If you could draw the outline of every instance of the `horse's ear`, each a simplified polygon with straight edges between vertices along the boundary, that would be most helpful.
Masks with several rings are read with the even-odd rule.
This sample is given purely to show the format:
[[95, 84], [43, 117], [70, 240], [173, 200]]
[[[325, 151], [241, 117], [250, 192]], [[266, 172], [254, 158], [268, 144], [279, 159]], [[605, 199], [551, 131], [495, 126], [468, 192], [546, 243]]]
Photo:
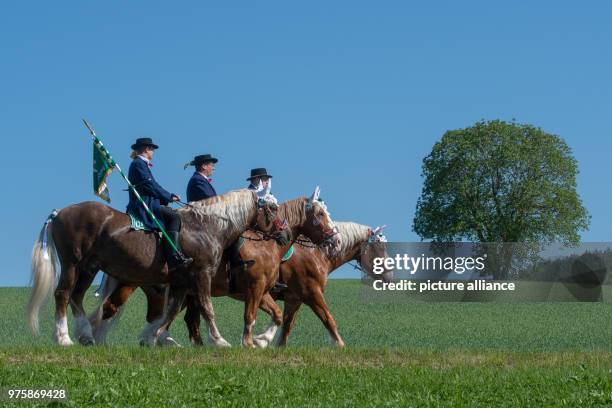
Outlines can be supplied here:
[[379, 234], [383, 232], [384, 228], [386, 228], [386, 225], [382, 225], [384, 226], [379, 226], [374, 229], [371, 233], [371, 235], [375, 235]]
[[311, 202], [317, 201], [319, 199], [320, 191], [320, 187], [317, 185], [310, 199]]

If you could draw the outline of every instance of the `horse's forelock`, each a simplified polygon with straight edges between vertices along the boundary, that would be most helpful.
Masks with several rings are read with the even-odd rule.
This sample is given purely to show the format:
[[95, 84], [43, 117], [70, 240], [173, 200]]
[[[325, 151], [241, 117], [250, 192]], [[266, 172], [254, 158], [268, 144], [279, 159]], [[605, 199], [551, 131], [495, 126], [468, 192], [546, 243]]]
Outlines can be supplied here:
[[334, 221], [332, 219], [330, 212], [329, 212], [325, 203], [321, 201], [314, 201], [313, 205], [317, 205], [321, 207], [327, 219], [327, 222], [329, 227], [333, 228], [335, 225]]

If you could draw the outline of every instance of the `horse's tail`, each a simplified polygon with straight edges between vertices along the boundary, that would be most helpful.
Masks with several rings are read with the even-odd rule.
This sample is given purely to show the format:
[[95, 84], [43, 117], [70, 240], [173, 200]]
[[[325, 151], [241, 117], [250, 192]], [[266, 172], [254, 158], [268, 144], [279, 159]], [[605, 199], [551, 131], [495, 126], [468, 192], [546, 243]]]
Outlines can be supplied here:
[[58, 279], [58, 269], [56, 265], [58, 260], [58, 255], [51, 231], [51, 226], [52, 220], [58, 215], [58, 210], [54, 210], [47, 219], [42, 228], [38, 238], [33, 246], [31, 258], [31, 284], [32, 288], [30, 297], [27, 308], [28, 320], [30, 327], [34, 334], [39, 335], [39, 328], [38, 315], [40, 309], [52, 291], [56, 287]]

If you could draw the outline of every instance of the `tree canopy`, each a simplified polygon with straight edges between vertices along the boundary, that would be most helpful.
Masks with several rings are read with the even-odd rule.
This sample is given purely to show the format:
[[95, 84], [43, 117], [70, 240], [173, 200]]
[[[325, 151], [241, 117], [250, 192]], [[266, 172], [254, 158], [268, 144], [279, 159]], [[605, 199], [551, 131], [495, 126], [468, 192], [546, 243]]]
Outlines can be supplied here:
[[534, 126], [495, 120], [479, 122], [469, 128], [447, 131], [424, 160], [422, 169], [424, 180], [423, 190], [418, 202], [413, 228], [421, 238], [442, 242], [465, 240], [480, 242], [537, 242], [542, 244], [552, 242], [577, 243], [580, 238], [579, 231], [588, 229], [590, 218], [576, 190], [577, 163], [570, 148], [561, 137], [548, 133]]

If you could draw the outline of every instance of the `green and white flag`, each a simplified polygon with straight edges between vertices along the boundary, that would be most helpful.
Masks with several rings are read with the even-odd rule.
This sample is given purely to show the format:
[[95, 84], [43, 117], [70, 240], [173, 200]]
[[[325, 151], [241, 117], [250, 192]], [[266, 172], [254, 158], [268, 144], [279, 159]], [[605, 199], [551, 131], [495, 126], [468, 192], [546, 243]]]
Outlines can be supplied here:
[[110, 203], [110, 199], [107, 181], [108, 176], [112, 173], [114, 166], [112, 158], [99, 140], [95, 137], [93, 147], [93, 177], [94, 193], [104, 200]]
[[106, 181], [108, 177], [112, 172], [115, 167], [119, 173], [126, 182], [130, 189], [161, 232], [163, 236], [174, 251], [178, 253], [179, 251], [162, 226], [159, 221], [143, 200], [138, 192], [104, 146], [101, 141], [96, 135], [94, 130], [84, 118], [83, 122], [89, 131], [94, 143], [93, 160], [94, 190], [95, 194], [110, 203], [109, 194]]

